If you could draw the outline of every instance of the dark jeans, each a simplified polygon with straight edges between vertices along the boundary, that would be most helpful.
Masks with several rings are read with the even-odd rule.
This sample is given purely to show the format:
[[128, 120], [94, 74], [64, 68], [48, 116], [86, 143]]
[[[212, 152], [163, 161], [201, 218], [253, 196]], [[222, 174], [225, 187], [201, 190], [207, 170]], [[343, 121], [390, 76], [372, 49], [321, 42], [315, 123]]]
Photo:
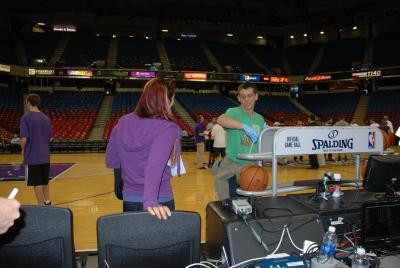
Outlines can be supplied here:
[[[124, 212], [131, 211], [143, 211], [143, 203], [141, 202], [130, 202], [124, 201], [123, 204], [123, 210]], [[170, 201], [161, 203], [162, 206], [167, 206], [171, 211], [175, 210], [174, 198]]]

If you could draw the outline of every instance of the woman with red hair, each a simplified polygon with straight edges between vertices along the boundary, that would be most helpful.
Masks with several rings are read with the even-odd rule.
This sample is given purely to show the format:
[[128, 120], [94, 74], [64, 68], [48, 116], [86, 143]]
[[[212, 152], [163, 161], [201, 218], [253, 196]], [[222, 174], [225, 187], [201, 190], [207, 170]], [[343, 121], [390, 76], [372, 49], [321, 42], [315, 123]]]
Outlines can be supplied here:
[[[173, 166], [180, 157], [180, 142], [181, 130], [174, 120], [171, 109], [174, 101], [175, 87], [173, 83], [166, 84], [162, 78], [154, 78], [147, 82], [134, 112], [121, 117], [117, 125], [113, 128], [106, 152], [106, 167], [111, 168], [121, 168], [123, 187], [123, 211], [147, 211], [160, 219], [167, 219], [175, 208], [171, 182], [171, 169], [168, 165], [169, 159]], [[180, 170], [178, 165], [178, 175]]]

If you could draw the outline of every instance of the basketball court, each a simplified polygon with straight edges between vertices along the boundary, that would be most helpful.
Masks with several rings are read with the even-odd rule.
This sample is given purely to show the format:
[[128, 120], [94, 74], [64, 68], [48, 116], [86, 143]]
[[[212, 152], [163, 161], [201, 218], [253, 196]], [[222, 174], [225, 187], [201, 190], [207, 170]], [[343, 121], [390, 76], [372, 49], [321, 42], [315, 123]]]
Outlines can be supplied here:
[[[50, 183], [50, 192], [52, 201], [55, 206], [71, 208], [73, 215], [75, 247], [77, 252], [88, 251], [95, 251], [97, 247], [96, 236], [96, 221], [99, 216], [122, 212], [122, 202], [114, 196], [114, 183], [112, 170], [106, 168], [104, 164], [105, 155], [101, 153], [83, 153], [79, 154], [51, 154], [52, 167], [60, 166], [59, 172]], [[199, 212], [202, 218], [202, 241], [205, 241], [205, 209], [207, 204], [214, 200], [214, 178], [211, 173], [210, 169], [197, 169], [195, 163], [195, 153], [183, 153], [183, 159], [187, 173], [179, 177], [174, 177], [172, 181], [175, 200], [177, 210], [186, 210]], [[355, 165], [350, 163], [331, 163], [317, 170], [307, 169], [308, 164], [279, 166], [278, 184], [298, 180], [321, 178], [324, 172], [330, 171], [340, 173], [343, 179], [354, 178], [355, 170]], [[24, 181], [12, 180], [2, 180], [0, 184], [0, 196], [7, 196], [14, 186], [20, 189], [17, 198], [22, 204], [35, 204], [36, 200], [32, 189], [27, 187]], [[18, 163], [21, 159], [21, 155], [1, 154], [0, 159], [1, 164], [8, 164], [12, 168], [12, 163]], [[271, 177], [270, 163], [266, 163], [268, 171]]]

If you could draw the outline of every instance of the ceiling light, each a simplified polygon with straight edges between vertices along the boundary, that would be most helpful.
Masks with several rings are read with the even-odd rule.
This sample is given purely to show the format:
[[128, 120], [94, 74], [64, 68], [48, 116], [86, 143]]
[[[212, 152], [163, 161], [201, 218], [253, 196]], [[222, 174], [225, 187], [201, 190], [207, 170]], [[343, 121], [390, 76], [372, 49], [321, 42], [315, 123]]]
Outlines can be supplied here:
[[178, 41], [182, 40], [180, 39], [182, 38], [177, 38]]
[[145, 39], [148, 40], [150, 38], [147, 36], [145, 36]]
[[100, 34], [96, 34], [96, 36], [100, 36]]
[[162, 32], [168, 32], [168, 29], [162, 29]]
[[130, 35], [129, 34], [129, 38], [132, 38], [134, 36]]
[[116, 38], [116, 35], [114, 34], [113, 33], [112, 38]]
[[257, 39], [263, 39], [265, 37], [261, 36], [257, 36]]
[[290, 35], [290, 38], [293, 39], [294, 39], [294, 35]]
[[320, 31], [320, 34], [323, 35], [325, 34], [324, 31]]
[[233, 37], [233, 34], [232, 33], [228, 33], [227, 35], [226, 33], [226, 36], [231, 37]]
[[352, 28], [353, 30], [357, 30], [359, 28], [357, 26], [353, 26]]
[[44, 26], [45, 26], [45, 23], [41, 22], [38, 22], [37, 25]]
[[303, 36], [306, 37], [309, 35], [306, 33], [304, 33]]

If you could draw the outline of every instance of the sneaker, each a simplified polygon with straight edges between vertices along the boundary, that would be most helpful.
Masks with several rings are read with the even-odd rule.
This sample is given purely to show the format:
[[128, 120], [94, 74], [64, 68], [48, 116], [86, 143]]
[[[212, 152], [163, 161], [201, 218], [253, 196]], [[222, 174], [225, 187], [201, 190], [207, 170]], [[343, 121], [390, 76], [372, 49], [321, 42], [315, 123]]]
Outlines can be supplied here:
[[46, 201], [44, 203], [45, 206], [51, 206], [51, 204], [52, 204], [50, 200]]

